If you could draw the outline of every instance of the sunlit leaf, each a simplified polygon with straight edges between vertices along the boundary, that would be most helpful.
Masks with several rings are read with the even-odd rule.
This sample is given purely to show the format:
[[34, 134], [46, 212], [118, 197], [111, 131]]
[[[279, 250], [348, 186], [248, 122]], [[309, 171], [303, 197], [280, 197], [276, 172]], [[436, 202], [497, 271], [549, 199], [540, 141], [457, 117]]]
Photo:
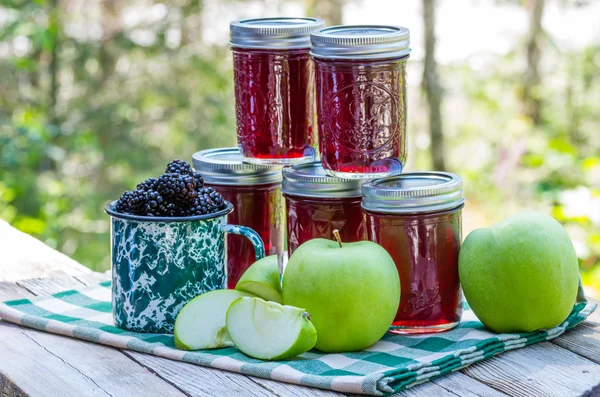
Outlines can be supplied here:
[[46, 225], [45, 222], [40, 219], [33, 218], [29, 217], [24, 217], [17, 220], [14, 224], [16, 228], [26, 233], [35, 234], [41, 234], [44, 230]]

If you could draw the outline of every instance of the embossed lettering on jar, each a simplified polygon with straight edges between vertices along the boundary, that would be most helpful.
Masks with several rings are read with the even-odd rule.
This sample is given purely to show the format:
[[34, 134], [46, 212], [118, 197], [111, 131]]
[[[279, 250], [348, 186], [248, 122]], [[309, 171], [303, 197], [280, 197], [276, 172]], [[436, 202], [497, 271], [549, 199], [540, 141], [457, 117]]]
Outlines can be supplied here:
[[407, 28], [391, 26], [338, 26], [320, 30], [311, 35], [313, 46], [311, 53], [316, 65], [317, 107], [320, 149], [323, 166], [331, 174], [345, 178], [368, 179], [401, 173], [406, 161], [406, 74], [405, 70], [409, 52], [409, 33]]
[[293, 164], [312, 160], [315, 155], [315, 139], [314, 66], [309, 54], [310, 41], [309, 36], [310, 32], [325, 25], [321, 19], [307, 18], [259, 18], [232, 22], [230, 26], [231, 34], [230, 46], [233, 52], [238, 145], [247, 162], [262, 164]]
[[398, 270], [401, 282], [401, 298], [397, 314], [389, 332], [404, 334], [438, 332], [445, 331], [458, 325], [462, 313], [460, 284], [458, 273], [458, 258], [461, 241], [461, 214], [464, 201], [462, 190], [462, 181], [460, 177], [449, 173], [425, 172], [406, 174], [372, 181], [363, 186], [363, 208], [366, 212], [369, 239], [383, 246], [393, 258]]

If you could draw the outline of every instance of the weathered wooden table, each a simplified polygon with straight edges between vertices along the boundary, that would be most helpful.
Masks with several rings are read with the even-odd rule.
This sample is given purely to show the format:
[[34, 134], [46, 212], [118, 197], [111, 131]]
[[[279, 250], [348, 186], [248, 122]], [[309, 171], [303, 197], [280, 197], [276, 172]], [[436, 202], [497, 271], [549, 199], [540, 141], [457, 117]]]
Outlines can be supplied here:
[[[0, 321], [0, 397], [7, 396], [79, 397], [88, 396], [175, 396], [344, 396], [338, 393], [291, 385], [169, 360], [126, 350], [122, 350], [37, 331]], [[584, 324], [554, 340], [506, 353], [447, 376], [397, 394], [404, 396], [561, 396], [600, 395], [600, 316], [597, 311]], [[107, 279], [109, 275], [95, 273], [32, 238], [16, 230], [0, 220], [0, 300], [53, 293], [68, 288], [79, 287]]]

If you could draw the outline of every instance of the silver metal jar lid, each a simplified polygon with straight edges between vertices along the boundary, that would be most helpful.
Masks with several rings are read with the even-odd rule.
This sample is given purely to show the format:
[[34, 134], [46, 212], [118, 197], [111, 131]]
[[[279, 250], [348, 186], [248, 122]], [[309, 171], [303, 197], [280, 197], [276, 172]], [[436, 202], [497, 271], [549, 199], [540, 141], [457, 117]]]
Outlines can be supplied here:
[[365, 210], [386, 213], [410, 213], [431, 212], [447, 210], [463, 205], [464, 201], [462, 178], [456, 174], [445, 172], [414, 172], [375, 180], [365, 183], [362, 190], [363, 198], [362, 206]]
[[371, 59], [407, 57], [410, 53], [410, 34], [408, 29], [400, 26], [382, 25], [338, 25], [340, 26], [327, 27], [311, 33], [311, 55], [317, 58], [340, 59]]
[[269, 166], [244, 163], [243, 157], [237, 147], [226, 148], [210, 149], [197, 152], [192, 155], [194, 169], [202, 175], [205, 181], [210, 184], [231, 185], [250, 185], [274, 183], [278, 183], [282, 181], [281, 166]]
[[361, 197], [361, 188], [363, 181], [359, 180], [350, 180], [329, 176], [323, 168], [321, 162], [317, 161], [316, 162], [306, 163], [283, 169], [282, 193], [296, 196], [326, 198], [338, 198]]
[[244, 48], [267, 49], [283, 49], [306, 48], [310, 48], [310, 33], [325, 26], [324, 20], [316, 18], [296, 18], [277, 17], [273, 18], [264, 18], [248, 19], [230, 22], [230, 45], [233, 47]]

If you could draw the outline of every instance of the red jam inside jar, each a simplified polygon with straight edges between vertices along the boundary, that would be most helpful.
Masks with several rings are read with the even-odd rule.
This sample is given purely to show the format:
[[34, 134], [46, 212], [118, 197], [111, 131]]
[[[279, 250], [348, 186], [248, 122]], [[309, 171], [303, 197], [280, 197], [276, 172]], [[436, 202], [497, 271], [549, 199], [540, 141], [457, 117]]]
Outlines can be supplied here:
[[[243, 158], [237, 148], [222, 148], [202, 151], [194, 154], [193, 159], [194, 168], [203, 175], [206, 186], [210, 186], [222, 194], [223, 198], [233, 204], [234, 210], [228, 217], [229, 223], [250, 227], [260, 235], [264, 243], [266, 255], [283, 254], [284, 227], [283, 222], [283, 200], [281, 190], [281, 167], [248, 164], [243, 162]], [[252, 244], [245, 238], [239, 235], [227, 234], [227, 254], [228, 288], [234, 288], [237, 282], [246, 269], [255, 261], [255, 253]]]
[[389, 332], [402, 334], [441, 332], [458, 326], [462, 314], [461, 303], [462, 296], [458, 272], [458, 259], [461, 242], [462, 227], [461, 214], [464, 201], [462, 190], [462, 181], [459, 176], [448, 173], [425, 172], [421, 173], [409, 173], [394, 177], [379, 179], [365, 184], [363, 191], [363, 207], [366, 213], [369, 239], [383, 246], [394, 260], [400, 277], [401, 287], [401, 298], [397, 314]]
[[327, 175], [319, 162], [314, 162], [283, 169], [283, 190], [286, 203], [288, 242], [288, 255], [292, 254], [298, 246], [307, 241], [314, 238], [334, 239], [333, 233], [335, 229], [339, 230], [341, 238], [344, 242], [353, 242], [367, 239], [365, 216], [361, 208], [361, 182], [351, 180], [344, 180]]
[[316, 67], [316, 95], [320, 152], [324, 168], [334, 176], [351, 179], [369, 179], [400, 174], [406, 161], [406, 64], [409, 52], [409, 32], [407, 28], [391, 26], [335, 26], [311, 33], [312, 47], [311, 52]]
[[230, 44], [233, 53], [237, 132], [239, 148], [246, 161], [259, 164], [294, 164], [313, 160], [315, 156], [315, 139], [314, 66], [309, 53], [310, 45], [310, 32], [323, 26], [324, 22], [320, 19], [308, 18], [261, 18], [232, 22], [230, 26], [231, 34]]

